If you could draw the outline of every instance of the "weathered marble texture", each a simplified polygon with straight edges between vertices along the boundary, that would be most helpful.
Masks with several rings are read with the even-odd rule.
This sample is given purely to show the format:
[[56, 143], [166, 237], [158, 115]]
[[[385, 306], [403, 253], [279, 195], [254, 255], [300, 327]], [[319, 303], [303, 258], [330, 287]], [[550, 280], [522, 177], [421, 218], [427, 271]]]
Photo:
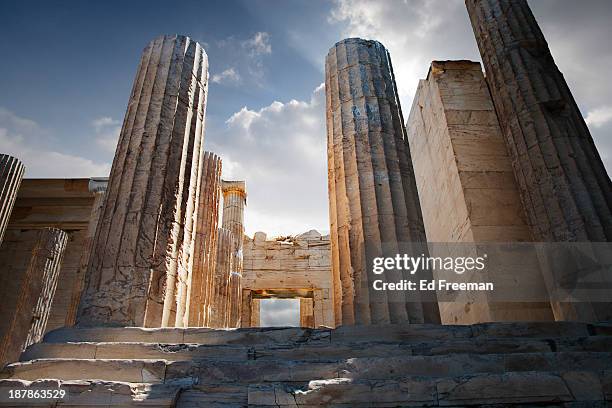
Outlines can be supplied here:
[[243, 260], [244, 212], [244, 208], [246, 204], [246, 187], [244, 181], [229, 181], [223, 180], [221, 186], [223, 197], [222, 227], [232, 232], [232, 258], [228, 290], [228, 303], [229, 307], [227, 319], [227, 327], [240, 327], [242, 300], [242, 282]]
[[[493, 104], [479, 62], [461, 61], [433, 61], [426, 79], [420, 80], [406, 127], [411, 149], [426, 233], [429, 241], [437, 243], [468, 243], [533, 241], [527, 222]], [[509, 303], [493, 302], [484, 294], [475, 294], [466, 302], [440, 302], [441, 322], [466, 324], [488, 321], [523, 321], [554, 320], [549, 303], [523, 302]], [[542, 294], [546, 292], [542, 275], [515, 274], [514, 279], [526, 278], [531, 280], [521, 282], [521, 287], [530, 287]], [[538, 270], [536, 254], [532, 258], [523, 260], [527, 270]]]
[[199, 206], [194, 252], [194, 260], [188, 286], [187, 304], [189, 305], [184, 320], [184, 326], [207, 326], [209, 322], [211, 304], [214, 294], [214, 270], [216, 263], [218, 224], [222, 162], [218, 156], [210, 152], [205, 152], [202, 179], [200, 187]]
[[5, 230], [6, 230], [23, 176], [25, 169], [24, 165], [16, 158], [5, 154], [0, 154], [0, 244], [2, 243]]
[[144, 50], [134, 83], [111, 171], [106, 197], [93, 243], [87, 275], [84, 295], [81, 300], [77, 321], [81, 325], [158, 326], [173, 324], [176, 312], [176, 278], [182, 279], [190, 263], [193, 246], [193, 223], [203, 156], [204, 119], [207, 93], [208, 65], [206, 54], [200, 45], [186, 36], [161, 36], [150, 43]]
[[229, 317], [229, 284], [231, 269], [232, 269], [233, 253], [232, 249], [234, 240], [232, 232], [224, 228], [219, 228], [217, 235], [217, 250], [213, 284], [214, 291], [212, 299], [209, 321], [208, 327], [221, 328], [228, 327]]
[[[466, 0], [467, 9], [483, 61], [490, 90], [529, 222], [535, 240], [544, 242], [563, 241], [587, 241], [606, 242], [612, 240], [612, 184], [581, 113], [563, 76], [555, 62], [542, 32], [530, 9], [526, 0]], [[555, 309], [556, 318], [592, 321], [612, 319], [612, 307], [608, 302], [576, 305], [559, 305]]]
[[[389, 54], [380, 42], [351, 38], [340, 42], [330, 49], [326, 59], [327, 134], [331, 237], [336, 325], [375, 324], [402, 322], [439, 322], [439, 313], [435, 297], [417, 293], [406, 294], [402, 292], [392, 293], [371, 290], [371, 283], [376, 277], [372, 271], [372, 258], [385, 255], [393, 256], [399, 251], [415, 252], [415, 256], [422, 254], [422, 245], [426, 240], [411, 158]], [[404, 277], [399, 272], [387, 274], [389, 280], [398, 281]], [[423, 279], [428, 279], [424, 270], [419, 276]]]
[[255, 233], [253, 239], [245, 236], [243, 247], [243, 271], [242, 288], [243, 292], [242, 327], [253, 327], [253, 322], [259, 323], [259, 302], [261, 298], [274, 297], [300, 298], [300, 314], [303, 327], [334, 327], [335, 323], [332, 292], [333, 288], [331, 268], [331, 247], [329, 235], [322, 236], [317, 230], [312, 230], [283, 241], [268, 240], [264, 232]]
[[[10, 365], [0, 372], [0, 406], [72, 406], [139, 407], [146, 406], [183, 408], [236, 407], [458, 407], [475, 406], [498, 407], [606, 407], [612, 396], [612, 362], [610, 325], [561, 322], [495, 323], [466, 326], [416, 324], [342, 327], [337, 329], [275, 328], [216, 330], [205, 328], [64, 328], [48, 334], [43, 343], [32, 346], [23, 354], [20, 361]], [[14, 401], [9, 398], [9, 389], [60, 389], [67, 391], [64, 399]]]
[[[52, 227], [38, 230], [20, 231], [10, 231], [0, 256], [0, 298], [0, 313], [2, 317], [0, 325], [0, 365], [10, 361], [15, 361], [23, 349], [32, 344], [41, 340], [46, 327], [58, 281], [58, 277], [68, 237], [64, 231]], [[31, 236], [31, 239], [24, 239], [23, 235]], [[33, 245], [23, 245], [29, 241]]]

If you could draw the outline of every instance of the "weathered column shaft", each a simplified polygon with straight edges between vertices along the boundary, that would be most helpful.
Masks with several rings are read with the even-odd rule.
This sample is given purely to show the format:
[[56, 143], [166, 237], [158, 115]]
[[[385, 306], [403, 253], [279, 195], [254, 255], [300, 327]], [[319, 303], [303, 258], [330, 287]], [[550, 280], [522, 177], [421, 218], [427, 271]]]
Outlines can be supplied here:
[[243, 267], [243, 253], [242, 255], [244, 232], [244, 207], [246, 203], [246, 190], [244, 181], [224, 181], [222, 183], [223, 203], [222, 226], [233, 233], [232, 252], [232, 267], [229, 278], [228, 299], [228, 316], [227, 321], [228, 327], [239, 327], [240, 323], [242, 302], [241, 298], [242, 292], [241, 282]]
[[[484, 65], [490, 90], [529, 222], [536, 241], [549, 242], [577, 241], [608, 242], [612, 240], [612, 184], [581, 113], [562, 74], [556, 65], [543, 34], [525, 0], [465, 0]], [[608, 320], [612, 318], [612, 305], [608, 303], [575, 303], [561, 304], [552, 302], [556, 319], [589, 321]]]
[[76, 322], [78, 308], [85, 285], [85, 278], [88, 266], [96, 230], [104, 202], [107, 184], [96, 186], [94, 192], [95, 196], [86, 233], [85, 240], [83, 244], [83, 250], [73, 288], [71, 301], [66, 320], [66, 326], [73, 326]]
[[22, 350], [31, 344], [40, 341], [44, 333], [51, 306], [57, 285], [57, 281], [68, 236], [64, 231], [53, 228], [46, 228], [35, 232], [36, 236], [31, 252], [31, 258], [24, 270], [20, 267], [23, 262], [18, 260], [12, 264], [3, 264], [3, 273], [10, 274], [12, 279], [19, 283], [14, 292], [4, 297], [4, 302], [9, 304], [2, 305], [2, 314], [6, 320], [3, 324], [2, 337], [0, 347], [0, 365], [17, 359]]
[[[332, 261], [336, 315], [343, 319], [335, 324], [371, 324], [405, 322], [439, 322], [439, 314], [435, 298], [425, 299], [419, 294], [390, 293], [371, 290], [372, 281], [379, 278], [372, 271], [372, 258], [385, 255], [394, 256], [400, 249], [426, 242], [417, 190], [391, 63], [387, 50], [378, 42], [353, 38], [341, 41], [331, 48], [326, 59], [326, 74], [328, 161], [332, 250]], [[388, 280], [398, 281], [404, 278], [399, 272], [388, 272]], [[423, 252], [422, 245], [414, 249], [416, 257]], [[424, 270], [419, 276], [427, 280]]]
[[565, 80], [555, 63], [542, 32], [525, 0], [467, 0], [466, 4], [483, 61], [490, 89], [524, 204], [536, 241], [610, 241], [612, 237], [612, 185], [588, 129]]
[[112, 168], [106, 197], [93, 243], [87, 275], [87, 286], [79, 308], [78, 325], [160, 326], [172, 321], [176, 299], [175, 290], [179, 261], [184, 269], [190, 262], [193, 216], [196, 200], [197, 184], [201, 170], [203, 132], [207, 89], [207, 56], [201, 46], [184, 36], [162, 36], [151, 42], [144, 50], [129, 102]]
[[2, 243], [5, 230], [6, 230], [10, 217], [24, 173], [25, 169], [24, 165], [17, 159], [11, 156], [4, 154], [0, 154], [0, 244]]
[[220, 189], [222, 162], [218, 156], [210, 152], [205, 152], [203, 167], [202, 181], [200, 188], [198, 216], [196, 230], [193, 265], [189, 278], [187, 301], [188, 306], [185, 317], [185, 326], [208, 326], [208, 322], [214, 285], [213, 284], [214, 270], [216, 263], [219, 206], [220, 198]]
[[213, 280], [213, 284], [214, 291], [211, 301], [211, 308], [208, 326], [216, 328], [220, 328], [227, 327], [228, 293], [229, 283], [229, 279], [232, 267], [233, 251], [232, 252], [233, 238], [233, 233], [226, 229], [219, 227], [217, 237], [217, 248], [216, 261]]

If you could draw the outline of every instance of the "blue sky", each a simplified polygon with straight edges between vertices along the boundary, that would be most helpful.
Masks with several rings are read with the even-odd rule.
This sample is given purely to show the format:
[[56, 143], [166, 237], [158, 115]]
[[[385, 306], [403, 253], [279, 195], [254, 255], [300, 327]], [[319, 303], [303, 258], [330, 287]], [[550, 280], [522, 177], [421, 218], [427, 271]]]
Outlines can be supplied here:
[[[142, 48], [159, 34], [185, 34], [202, 43], [209, 56], [211, 78], [207, 111], [205, 148], [222, 155], [225, 178], [246, 179], [249, 196], [246, 218], [247, 233], [263, 230], [269, 234], [295, 234], [312, 229], [328, 230], [324, 108], [324, 59], [328, 49], [343, 37], [358, 36], [380, 40], [391, 52], [404, 112], [409, 111], [418, 79], [425, 77], [431, 59], [480, 59], [462, 0], [205, 1], [4, 1], [0, 2], [0, 150], [21, 157], [27, 166], [26, 177], [85, 177], [106, 175], [112, 161], [116, 140]], [[612, 69], [612, 43], [606, 40], [612, 38], [612, 1], [539, 0], [530, 2], [558, 64], [569, 83], [609, 169], [612, 158], [612, 100], [612, 81], [607, 80]]]

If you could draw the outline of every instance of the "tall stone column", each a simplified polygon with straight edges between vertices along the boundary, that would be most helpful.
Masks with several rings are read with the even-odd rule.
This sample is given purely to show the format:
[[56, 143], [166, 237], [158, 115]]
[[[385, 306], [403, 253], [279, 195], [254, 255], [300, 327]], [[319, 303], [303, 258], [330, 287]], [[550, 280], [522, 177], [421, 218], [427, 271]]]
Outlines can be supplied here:
[[228, 181], [222, 180], [223, 206], [222, 227], [232, 232], [232, 266], [229, 277], [228, 300], [229, 304], [228, 327], [239, 327], [241, 315], [240, 311], [242, 304], [241, 296], [242, 292], [241, 282], [243, 267], [243, 255], [242, 251], [243, 247], [244, 231], [244, 207], [246, 203], [246, 187], [244, 181]]
[[[12, 281], [3, 286], [3, 301], [0, 310], [4, 318], [1, 325], [0, 366], [7, 362], [17, 360], [21, 351], [31, 344], [40, 341], [44, 333], [56, 288], [62, 260], [68, 237], [64, 231], [53, 228], [47, 228], [36, 231], [32, 230], [25, 233], [35, 234], [32, 238], [33, 246], [29, 248], [31, 257], [24, 270], [23, 260], [17, 259], [13, 262], [3, 262], [2, 269], [3, 274], [10, 274]], [[15, 248], [13, 255], [18, 254], [24, 248]]]
[[217, 239], [217, 248], [216, 261], [213, 280], [214, 288], [211, 301], [211, 309], [209, 319], [208, 326], [216, 328], [220, 328], [227, 327], [229, 303], [228, 298], [229, 280], [232, 267], [233, 253], [232, 249], [234, 240], [232, 232], [224, 228], [218, 228]]
[[184, 36], [162, 36], [151, 42], [144, 50], [126, 113], [112, 167], [106, 197], [93, 243], [91, 257], [88, 268], [86, 289], [80, 304], [77, 324], [82, 325], [109, 325], [157, 327], [171, 323], [176, 304], [175, 288], [179, 265], [184, 268], [191, 251], [193, 212], [197, 198], [196, 194], [203, 155], [201, 147], [204, 135], [204, 121], [207, 92], [208, 66], [206, 53], [199, 44]]
[[210, 152], [205, 152], [203, 168], [202, 181], [200, 188], [198, 215], [196, 230], [194, 254], [194, 260], [191, 273], [189, 277], [189, 289], [187, 295], [187, 308], [184, 320], [186, 326], [207, 326], [209, 322], [210, 309], [214, 286], [214, 269], [216, 264], [217, 246], [218, 224], [222, 162], [218, 156]]
[[89, 189], [95, 196], [87, 228], [85, 239], [77, 273], [75, 278], [71, 301], [66, 320], [66, 326], [73, 326], [76, 322], [77, 312], [84, 287], [86, 274], [89, 263], [94, 238], [96, 230], [100, 217], [108, 184], [107, 181], [98, 181], [90, 179]]
[[0, 244], [2, 243], [5, 230], [6, 230], [10, 217], [24, 173], [25, 169], [24, 165], [17, 159], [11, 156], [4, 154], [0, 154]]
[[[375, 256], [393, 256], [401, 250], [419, 256], [424, 252], [425, 234], [411, 158], [389, 54], [380, 42], [351, 38], [340, 42], [330, 49], [326, 59], [326, 79], [329, 195], [336, 325], [397, 323], [402, 322], [440, 322], [435, 294], [428, 298], [418, 293], [390, 293], [372, 290], [372, 281], [381, 277], [372, 273], [372, 261]], [[397, 271], [388, 273], [386, 279], [394, 282], [408, 277]], [[428, 279], [432, 275], [420, 270], [419, 279]]]
[[[612, 185], [583, 118], [562, 74], [556, 65], [543, 34], [525, 0], [466, 0], [467, 9], [484, 64], [488, 83], [523, 202], [535, 240], [544, 242], [577, 241], [609, 242], [612, 238]], [[594, 305], [592, 313], [569, 314], [572, 318], [584, 320], [611, 319], [609, 304]]]

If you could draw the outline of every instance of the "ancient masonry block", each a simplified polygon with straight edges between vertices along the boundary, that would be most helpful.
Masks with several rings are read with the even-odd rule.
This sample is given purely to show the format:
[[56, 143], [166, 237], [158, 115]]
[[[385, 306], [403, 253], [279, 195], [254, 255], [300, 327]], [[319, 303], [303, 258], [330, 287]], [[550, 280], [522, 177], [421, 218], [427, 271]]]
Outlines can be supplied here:
[[246, 190], [244, 181], [227, 181], [223, 180], [221, 185], [223, 197], [222, 227], [232, 232], [232, 256], [231, 269], [229, 279], [228, 298], [229, 310], [227, 323], [228, 327], [240, 327], [242, 301], [241, 297], [242, 293], [242, 287], [243, 255], [242, 251], [243, 247], [244, 227], [244, 209], [246, 202]]
[[233, 233], [225, 228], [219, 228], [217, 235], [217, 248], [216, 261], [213, 280], [213, 293], [209, 321], [209, 327], [220, 328], [228, 327], [229, 317], [229, 304], [228, 295], [233, 256], [232, 250], [234, 241]]
[[243, 247], [244, 256], [242, 285], [243, 299], [241, 327], [251, 327], [259, 325], [259, 308], [261, 298], [278, 297], [300, 299], [300, 324], [304, 327], [334, 327], [335, 323], [332, 293], [333, 289], [331, 267], [331, 247], [329, 235], [322, 236], [318, 231], [312, 230], [282, 241], [275, 239], [267, 240], [266, 233], [256, 232], [252, 240], [245, 235]]
[[[381, 277], [372, 273], [372, 259], [382, 255], [394, 256], [398, 251], [420, 255], [427, 249], [422, 246], [426, 241], [421, 212], [403, 120], [389, 54], [380, 42], [351, 38], [340, 42], [330, 49], [326, 59], [326, 78], [329, 192], [336, 325], [392, 323], [401, 322], [439, 322], [439, 313], [435, 296], [416, 293], [392, 293], [371, 290], [372, 281]], [[409, 277], [397, 271], [387, 273], [383, 280], [396, 281]], [[426, 279], [432, 277], [421, 270], [419, 278]]]
[[[588, 129], [565, 80], [555, 63], [546, 41], [530, 9], [526, 0], [466, 0], [467, 9], [483, 61], [490, 90], [529, 222], [536, 241], [591, 241], [606, 242], [612, 239], [612, 185]], [[555, 311], [556, 317], [582, 320], [606, 320], [612, 318], [610, 305], [600, 303], [581, 311], [560, 309]]]
[[176, 278], [184, 279], [192, 258], [195, 213], [197, 209], [198, 189], [204, 153], [202, 148], [207, 91], [208, 65], [206, 53], [199, 44], [183, 36], [162, 36], [151, 42], [144, 50], [129, 102], [112, 168], [107, 191], [93, 243], [86, 279], [86, 288], [79, 307], [77, 323], [83, 325], [156, 326], [174, 324], [177, 303]]
[[17, 159], [11, 156], [4, 154], [0, 154], [0, 244], [2, 243], [4, 234], [9, 221], [25, 169], [24, 165]]
[[0, 324], [0, 366], [9, 361], [16, 361], [23, 349], [32, 344], [41, 340], [44, 333], [56, 288], [63, 255], [67, 241], [67, 235], [64, 231], [53, 228], [46, 228], [39, 230], [32, 230], [15, 234], [24, 234], [31, 235], [32, 246], [23, 246], [23, 240], [17, 241], [19, 245], [14, 245], [10, 238], [6, 241], [1, 260], [2, 276], [1, 288], [3, 300], [0, 304], [0, 313], [3, 317]]
[[[427, 237], [431, 243], [466, 243], [532, 241], [512, 169], [488, 89], [479, 63], [468, 61], [433, 61], [426, 80], [420, 81], [406, 126], [409, 140]], [[490, 302], [483, 294], [479, 299], [472, 299], [468, 302], [442, 302], [439, 307], [443, 323], [474, 323], [486, 321], [514, 321], [553, 320], [549, 303], [520, 303], [506, 304]], [[545, 294], [544, 282], [541, 275], [526, 274], [514, 274], [529, 280], [521, 284]], [[537, 259], [525, 259], [530, 271], [538, 270]], [[454, 249], [461, 250], [470, 247], [457, 245]]]
[[214, 270], [216, 263], [219, 205], [222, 162], [218, 156], [210, 152], [205, 152], [202, 179], [200, 187], [199, 206], [194, 249], [194, 260], [188, 286], [187, 310], [184, 319], [184, 326], [208, 326], [211, 304], [214, 294]]

